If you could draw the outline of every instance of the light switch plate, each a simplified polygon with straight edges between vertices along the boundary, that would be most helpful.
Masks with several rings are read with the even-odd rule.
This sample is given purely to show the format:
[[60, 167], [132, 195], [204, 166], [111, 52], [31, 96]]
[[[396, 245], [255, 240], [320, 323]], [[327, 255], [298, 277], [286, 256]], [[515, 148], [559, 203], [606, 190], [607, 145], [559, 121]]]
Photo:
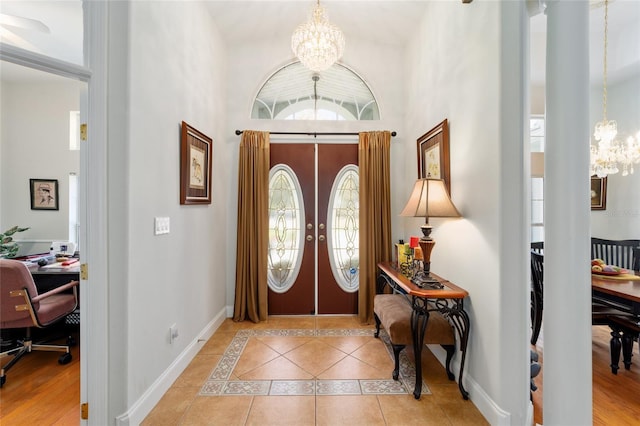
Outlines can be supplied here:
[[155, 235], [168, 234], [170, 231], [170, 218], [168, 217], [155, 217], [154, 224], [155, 222]]

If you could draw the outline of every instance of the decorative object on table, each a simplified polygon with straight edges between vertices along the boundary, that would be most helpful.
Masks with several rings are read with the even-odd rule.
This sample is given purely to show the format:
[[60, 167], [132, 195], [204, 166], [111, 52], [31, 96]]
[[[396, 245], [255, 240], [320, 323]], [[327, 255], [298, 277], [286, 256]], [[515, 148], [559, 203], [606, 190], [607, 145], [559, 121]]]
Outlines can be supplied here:
[[181, 134], [180, 177], [180, 204], [211, 204], [212, 139], [194, 128], [182, 120]]
[[13, 241], [13, 235], [18, 232], [28, 231], [29, 227], [22, 228], [17, 226], [13, 226], [2, 233], [0, 233], [0, 258], [14, 258], [20, 248], [17, 242]]
[[59, 210], [58, 193], [58, 180], [52, 179], [30, 179], [30, 190], [31, 210]]
[[449, 139], [448, 120], [446, 119], [417, 139], [418, 171], [418, 178], [442, 179], [450, 195], [450, 169], [449, 146]]
[[590, 174], [598, 177], [603, 178], [610, 174], [615, 174], [619, 172], [619, 166], [622, 166], [622, 176], [635, 173], [633, 165], [640, 162], [640, 131], [635, 136], [629, 136], [625, 142], [616, 140], [617, 132], [617, 125], [616, 120], [607, 120], [607, 49], [608, 41], [607, 37], [608, 33], [608, 0], [604, 0], [604, 34], [603, 77], [603, 120], [595, 125], [594, 137], [597, 142], [591, 145], [590, 166]]
[[429, 217], [462, 217], [452, 202], [445, 187], [445, 182], [441, 179], [418, 179], [415, 183], [414, 188], [408, 201], [405, 207], [401, 213], [401, 216], [410, 217], [425, 217], [425, 224], [421, 226], [423, 236], [419, 239], [419, 245], [422, 251], [423, 261], [423, 271], [417, 274], [413, 277], [413, 281], [419, 286], [438, 282], [430, 276], [430, 258], [435, 242], [431, 236], [432, 227], [429, 223]]
[[291, 47], [294, 53], [303, 65], [312, 71], [317, 72], [323, 71], [331, 67], [336, 61], [340, 59], [343, 53], [345, 45], [345, 40], [342, 31], [336, 26], [329, 22], [324, 9], [318, 0], [308, 21], [300, 25], [295, 29], [291, 39]]
[[403, 254], [403, 262], [400, 263], [400, 270], [403, 275], [411, 279], [414, 275], [414, 263], [413, 250], [409, 243], [405, 243], [400, 249], [402, 250]]
[[601, 177], [591, 176], [591, 210], [606, 210], [606, 203], [607, 181], [607, 177]]

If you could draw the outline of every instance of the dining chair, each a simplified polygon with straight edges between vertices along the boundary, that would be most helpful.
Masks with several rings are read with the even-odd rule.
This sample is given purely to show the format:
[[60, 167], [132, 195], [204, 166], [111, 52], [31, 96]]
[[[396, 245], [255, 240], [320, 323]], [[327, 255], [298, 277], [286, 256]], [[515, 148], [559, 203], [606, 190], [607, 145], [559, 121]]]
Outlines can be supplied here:
[[531, 315], [532, 327], [531, 344], [534, 346], [537, 342], [541, 328], [543, 311], [543, 263], [544, 255], [532, 248], [530, 253], [531, 259], [531, 283], [532, 287], [531, 294]]
[[635, 239], [619, 240], [613, 240], [591, 237], [591, 259], [601, 258], [606, 264], [618, 266], [622, 268], [633, 270], [637, 270], [640, 259], [638, 259], [637, 250], [640, 249], [640, 240]]
[[541, 242], [531, 242], [531, 250], [535, 251], [536, 253], [543, 254], [544, 250], [544, 242], [540, 241]]

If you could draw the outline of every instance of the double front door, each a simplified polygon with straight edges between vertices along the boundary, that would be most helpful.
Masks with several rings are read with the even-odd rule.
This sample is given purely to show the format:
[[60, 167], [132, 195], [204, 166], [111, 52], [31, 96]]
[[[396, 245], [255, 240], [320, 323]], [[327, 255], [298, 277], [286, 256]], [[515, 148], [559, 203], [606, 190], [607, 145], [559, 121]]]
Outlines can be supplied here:
[[357, 306], [359, 275], [359, 249], [358, 216], [359, 212], [358, 147], [354, 144], [270, 144], [269, 220], [269, 256], [268, 271], [269, 293], [269, 314], [357, 314]]

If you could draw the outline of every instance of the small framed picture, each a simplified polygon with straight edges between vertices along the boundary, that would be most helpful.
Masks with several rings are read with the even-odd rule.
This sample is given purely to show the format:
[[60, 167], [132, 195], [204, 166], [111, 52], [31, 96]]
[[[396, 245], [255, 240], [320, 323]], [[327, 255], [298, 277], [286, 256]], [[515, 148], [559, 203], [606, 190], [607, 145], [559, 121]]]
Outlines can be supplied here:
[[607, 177], [599, 178], [595, 176], [591, 176], [591, 210], [606, 210], [606, 201], [607, 181]]
[[58, 185], [58, 180], [52, 179], [30, 179], [30, 200], [32, 210], [59, 210]]
[[212, 143], [212, 139], [194, 128], [183, 121], [181, 127], [180, 183], [180, 204], [186, 205], [191, 204], [211, 204]]
[[417, 139], [418, 157], [418, 178], [424, 178], [443, 179], [447, 189], [450, 195], [450, 172], [449, 139], [448, 120], [446, 119]]

